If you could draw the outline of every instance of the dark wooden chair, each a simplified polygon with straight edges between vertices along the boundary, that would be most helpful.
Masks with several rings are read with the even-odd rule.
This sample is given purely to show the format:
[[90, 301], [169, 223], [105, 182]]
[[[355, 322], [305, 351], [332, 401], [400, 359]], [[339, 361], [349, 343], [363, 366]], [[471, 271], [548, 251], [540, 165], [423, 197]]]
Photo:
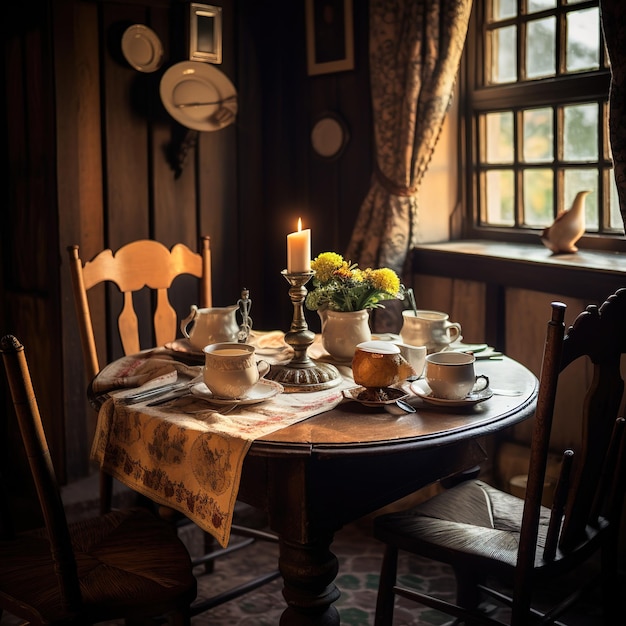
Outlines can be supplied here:
[[[527, 487], [524, 500], [505, 493], [479, 480], [468, 480], [408, 511], [378, 516], [374, 523], [374, 535], [385, 544], [375, 622], [376, 626], [392, 625], [395, 596], [405, 597], [458, 618], [455, 623], [476, 624], [503, 624], [486, 614], [483, 599], [510, 607], [510, 624], [514, 626], [552, 623], [578, 600], [593, 583], [601, 583], [605, 623], [618, 624], [625, 614], [618, 604], [623, 601], [618, 574], [618, 538], [626, 483], [624, 420], [619, 414], [624, 388], [619, 362], [626, 349], [626, 289], [620, 289], [600, 306], [587, 306], [564, 335], [564, 303], [552, 303], [552, 318], [548, 325], [531, 447]], [[557, 386], [561, 372], [577, 359], [586, 357], [593, 364], [593, 377], [581, 410], [583, 425], [579, 445], [564, 453], [551, 511], [541, 505]], [[449, 564], [455, 573], [457, 584], [456, 604], [396, 583], [399, 550]], [[597, 554], [601, 554], [601, 570], [596, 581], [584, 579], [585, 589], [569, 587], [558, 605], [538, 611], [535, 600], [541, 586], [567, 576]]]
[[[197, 278], [198, 301], [189, 302], [203, 308], [212, 306], [210, 237], [202, 236], [198, 253], [179, 243], [169, 249], [161, 243], [153, 240], [139, 240], [131, 242], [114, 251], [106, 249], [87, 262], [81, 260], [79, 246], [73, 245], [68, 247], [71, 276], [81, 342], [88, 380], [92, 380], [101, 369], [92, 319], [93, 315], [104, 315], [104, 301], [90, 301], [90, 296], [94, 297], [95, 286], [104, 284], [115, 285], [122, 295], [123, 301], [118, 319], [118, 332], [124, 355], [134, 354], [145, 348], [163, 345], [176, 339], [179, 326], [178, 316], [170, 300], [170, 291], [175, 280], [184, 275]], [[220, 548], [209, 534], [205, 534], [205, 553], [194, 558], [194, 566], [203, 564], [207, 573], [211, 571], [217, 558], [244, 548], [258, 540], [277, 542], [276, 536], [252, 525], [233, 524], [231, 532], [235, 539], [224, 549]], [[193, 614], [238, 597], [277, 578], [279, 574], [278, 569], [256, 575], [236, 590], [224, 593], [194, 605]], [[100, 480], [100, 512], [109, 512], [112, 504], [112, 477], [101, 471]], [[179, 525], [189, 523], [183, 516], [166, 507], [160, 507], [160, 515]], [[147, 294], [152, 296], [153, 304], [142, 299]], [[150, 333], [140, 333], [141, 328], [148, 328]]]
[[33, 624], [74, 624], [82, 626], [107, 620], [167, 616], [169, 624], [181, 626], [190, 624], [190, 607], [196, 596], [197, 588], [189, 553], [172, 526], [146, 509], [120, 510], [68, 525], [62, 500], [46, 439], [23, 347], [14, 336], [7, 335], [2, 338], [0, 345], [14, 407], [45, 525], [41, 528], [21, 532], [18, 519], [7, 505], [1, 508], [0, 539], [0, 614], [4, 610]]

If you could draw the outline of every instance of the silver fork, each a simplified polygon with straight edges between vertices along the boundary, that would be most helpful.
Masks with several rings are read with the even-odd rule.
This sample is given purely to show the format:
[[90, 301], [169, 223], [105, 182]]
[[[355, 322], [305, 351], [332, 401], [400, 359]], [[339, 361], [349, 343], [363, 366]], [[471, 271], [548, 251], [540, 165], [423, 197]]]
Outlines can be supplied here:
[[208, 102], [199, 102], [181, 103], [176, 105], [177, 108], [192, 108], [204, 106], [216, 105], [220, 105], [231, 101], [236, 100], [237, 96], [235, 95], [220, 100]]

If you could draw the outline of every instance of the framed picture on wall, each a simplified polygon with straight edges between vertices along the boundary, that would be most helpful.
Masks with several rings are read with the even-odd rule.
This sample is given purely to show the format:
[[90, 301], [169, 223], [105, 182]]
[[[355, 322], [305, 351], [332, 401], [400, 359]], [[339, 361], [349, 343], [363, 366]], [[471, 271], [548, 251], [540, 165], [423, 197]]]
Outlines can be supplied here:
[[352, 0], [306, 0], [306, 25], [307, 63], [308, 75], [316, 75], [350, 70], [354, 69], [354, 52], [353, 9]]
[[189, 17], [189, 60], [199, 61], [222, 64], [222, 8], [215, 6], [197, 3], [191, 3]]

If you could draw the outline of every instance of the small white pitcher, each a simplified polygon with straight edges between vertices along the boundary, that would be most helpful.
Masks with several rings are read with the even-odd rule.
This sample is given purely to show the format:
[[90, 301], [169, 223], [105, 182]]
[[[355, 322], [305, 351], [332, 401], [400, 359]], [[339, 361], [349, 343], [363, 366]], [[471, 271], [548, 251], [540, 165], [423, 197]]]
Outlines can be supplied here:
[[[190, 316], [181, 321], [180, 328], [183, 334], [189, 341], [193, 348], [202, 351], [206, 345], [222, 342], [236, 342], [238, 338], [239, 328], [236, 317], [238, 306], [234, 305], [223, 307], [199, 308], [192, 304]], [[189, 332], [186, 328], [193, 323]]]

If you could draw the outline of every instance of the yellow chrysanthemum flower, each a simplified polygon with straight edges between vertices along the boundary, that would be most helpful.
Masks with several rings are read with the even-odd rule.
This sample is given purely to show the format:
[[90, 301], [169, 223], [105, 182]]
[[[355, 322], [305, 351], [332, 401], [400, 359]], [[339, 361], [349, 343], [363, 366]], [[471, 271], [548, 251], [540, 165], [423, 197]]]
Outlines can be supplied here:
[[374, 287], [375, 288], [394, 296], [400, 291], [400, 281], [396, 273], [392, 270], [388, 268], [382, 268], [380, 269], [370, 270], [368, 277]]
[[342, 256], [336, 253], [329, 252], [319, 254], [318, 257], [311, 262], [311, 268], [315, 273], [316, 282], [325, 283], [331, 280], [335, 271], [345, 265], [345, 262]]
[[376, 308], [382, 306], [381, 301], [397, 298], [402, 299], [404, 289], [396, 273], [388, 268], [373, 269], [369, 268], [362, 270], [352, 263], [344, 260], [341, 255], [331, 252], [324, 252], [311, 262], [311, 268], [315, 273], [312, 281], [314, 289], [306, 295], [306, 306], [312, 310], [323, 308], [339, 311], [353, 311]]

